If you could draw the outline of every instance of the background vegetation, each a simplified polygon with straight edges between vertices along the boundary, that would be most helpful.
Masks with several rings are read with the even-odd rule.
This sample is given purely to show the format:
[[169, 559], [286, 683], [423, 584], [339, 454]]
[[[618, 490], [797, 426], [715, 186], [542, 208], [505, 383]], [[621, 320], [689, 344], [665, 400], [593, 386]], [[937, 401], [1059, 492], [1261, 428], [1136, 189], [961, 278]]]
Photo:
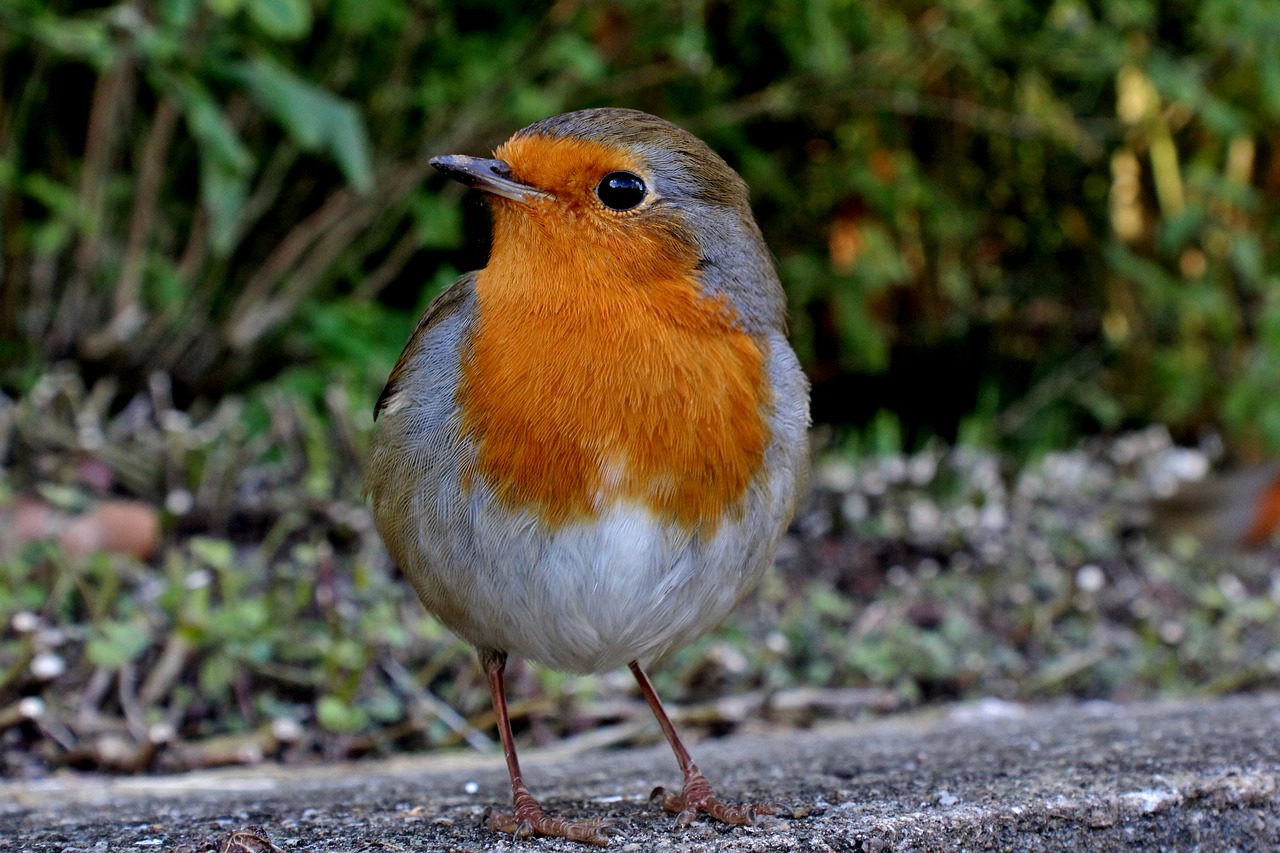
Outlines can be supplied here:
[[[161, 0], [114, 3], [11, 0], [0, 6], [0, 492], [9, 520], [27, 498], [70, 516], [108, 495], [136, 498], [160, 512], [161, 538], [147, 554], [78, 556], [40, 542], [0, 548], [0, 717], [8, 765], [189, 766], [274, 751], [332, 755], [481, 738], [486, 700], [466, 650], [430, 622], [393, 578], [359, 497], [359, 462], [376, 396], [422, 306], [445, 282], [484, 263], [486, 211], [426, 167], [430, 154], [486, 151], [525, 123], [571, 108], [624, 104], [667, 116], [703, 137], [744, 175], [791, 300], [794, 338], [815, 385], [815, 414], [851, 471], [824, 482], [795, 536], [785, 585], [673, 665], [666, 689], [689, 703], [730, 687], [768, 691], [807, 685], [886, 689], [890, 704], [935, 696], [1093, 694], [1275, 683], [1275, 581], [1263, 561], [1215, 573], [1126, 538], [1170, 442], [1115, 455], [1081, 440], [1162, 423], [1183, 443], [1221, 435], [1229, 456], [1252, 459], [1280, 450], [1280, 212], [1280, 4], [1270, 0], [1022, 2], [1018, 0], [701, 2], [434, 3], [405, 0]], [[539, 673], [511, 691], [533, 697], [520, 719], [541, 736], [619, 719], [615, 685]], [[1016, 496], [1068, 447], [1080, 466], [1108, 460], [1043, 518]], [[1004, 557], [966, 518], [1003, 506]], [[1075, 531], [1086, 497], [1103, 535]], [[929, 477], [888, 476], [932, 460]], [[946, 523], [911, 527], [930, 506]]]

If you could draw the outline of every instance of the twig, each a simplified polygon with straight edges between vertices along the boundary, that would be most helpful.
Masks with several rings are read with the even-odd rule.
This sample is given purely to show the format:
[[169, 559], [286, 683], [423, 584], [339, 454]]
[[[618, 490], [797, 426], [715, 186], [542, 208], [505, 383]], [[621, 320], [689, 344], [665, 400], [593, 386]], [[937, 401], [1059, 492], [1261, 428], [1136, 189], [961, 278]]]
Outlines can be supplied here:
[[74, 258], [73, 271], [59, 311], [54, 337], [64, 345], [78, 339], [85, 320], [84, 314], [90, 301], [93, 275], [101, 245], [103, 224], [104, 189], [111, 166], [114, 143], [119, 136], [116, 119], [122, 104], [132, 95], [135, 80], [133, 59], [126, 58], [120, 60], [114, 68], [98, 77], [92, 98], [80, 179], [79, 200], [88, 222], [88, 227], [80, 236]]
[[474, 727], [448, 704], [438, 698], [428, 689], [418, 684], [412, 675], [398, 661], [388, 658], [381, 663], [383, 670], [397, 687], [429, 714], [442, 722], [447, 727], [458, 734], [474, 749], [484, 752], [490, 751], [493, 747], [493, 741]]
[[134, 205], [123, 263], [116, 289], [114, 311], [118, 318], [132, 306], [137, 307], [146, 247], [150, 236], [165, 171], [166, 153], [171, 145], [179, 116], [178, 108], [173, 98], [165, 97], [158, 105], [141, 154]]
[[184, 668], [192, 650], [192, 645], [176, 631], [171, 633], [159, 657], [148, 673], [137, 695], [137, 701], [144, 707], [152, 707], [161, 701], [168, 693], [170, 688]]
[[293, 227], [280, 241], [276, 248], [246, 282], [231, 310], [226, 329], [226, 339], [234, 349], [242, 349], [252, 344], [261, 333], [257, 315], [261, 310], [262, 303], [278, 280], [297, 266], [306, 251], [332, 228], [351, 214], [361, 201], [354, 190], [344, 187], [333, 192], [320, 207]]
[[351, 298], [357, 302], [369, 301], [377, 297], [382, 291], [404, 268], [418, 250], [420, 245], [419, 236], [413, 228], [409, 227], [400, 239], [386, 255], [380, 264], [354, 288]]
[[4, 708], [0, 708], [0, 731], [31, 721], [39, 719], [45, 713], [45, 704], [39, 697], [25, 697], [17, 702]]

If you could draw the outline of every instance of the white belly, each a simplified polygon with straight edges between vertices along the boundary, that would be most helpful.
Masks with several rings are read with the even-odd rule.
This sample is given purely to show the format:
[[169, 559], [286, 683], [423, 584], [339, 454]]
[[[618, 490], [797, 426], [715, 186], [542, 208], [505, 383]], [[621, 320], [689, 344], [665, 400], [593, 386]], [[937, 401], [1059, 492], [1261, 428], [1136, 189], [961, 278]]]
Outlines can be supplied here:
[[715, 535], [705, 540], [657, 521], [647, 509], [625, 504], [610, 509], [592, 521], [569, 526], [548, 537], [534, 519], [516, 525], [481, 510], [476, 520], [472, 560], [456, 561], [461, 554], [444, 555], [424, 541], [424, 549], [446, 559], [425, 560], [431, 578], [413, 578], [427, 607], [473, 644], [514, 654], [565, 672], [594, 672], [664, 656], [716, 626], [756, 583], [772, 558], [781, 530], [763, 529], [742, 519], [724, 523]]

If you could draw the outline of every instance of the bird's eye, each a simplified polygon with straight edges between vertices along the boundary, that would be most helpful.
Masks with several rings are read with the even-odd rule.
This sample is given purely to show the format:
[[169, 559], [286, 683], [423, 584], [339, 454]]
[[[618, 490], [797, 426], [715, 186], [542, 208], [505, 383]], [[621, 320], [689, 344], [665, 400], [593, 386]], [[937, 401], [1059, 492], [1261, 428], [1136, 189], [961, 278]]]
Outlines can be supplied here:
[[624, 171], [615, 171], [606, 175], [596, 187], [596, 194], [604, 205], [614, 210], [623, 211], [637, 207], [645, 197], [646, 189], [644, 182], [635, 174]]

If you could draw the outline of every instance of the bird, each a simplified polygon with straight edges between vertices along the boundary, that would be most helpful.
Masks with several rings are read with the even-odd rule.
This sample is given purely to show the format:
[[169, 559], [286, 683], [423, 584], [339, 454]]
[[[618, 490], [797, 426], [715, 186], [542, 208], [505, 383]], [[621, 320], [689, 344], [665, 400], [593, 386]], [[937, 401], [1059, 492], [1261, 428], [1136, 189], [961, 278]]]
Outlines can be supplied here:
[[428, 611], [476, 650], [487, 678], [512, 787], [512, 812], [489, 814], [488, 828], [518, 837], [553, 836], [604, 847], [619, 831], [615, 819], [569, 819], [544, 812], [523, 781], [508, 714], [503, 673], [509, 656], [575, 675], [628, 666], [671, 747], [684, 778], [679, 793], [658, 787], [653, 793], [684, 827], [703, 815], [733, 825], [754, 824], [758, 815], [791, 815], [781, 803], [736, 804], [719, 798], [688, 754], [645, 670], [715, 627], [761, 579], [796, 509], [808, 474], [809, 385], [786, 335], [786, 302], [775, 264], [751, 212], [747, 184], [710, 146], [672, 122], [629, 108], [594, 108], [548, 117], [519, 130], [486, 158], [445, 154], [429, 161], [447, 176], [486, 195], [493, 217], [488, 265], [461, 277], [429, 303], [378, 399], [367, 461], [366, 490], [379, 534]]
[[1153, 500], [1149, 507], [1147, 525], [1158, 540], [1167, 540], [1179, 535], [1190, 535], [1211, 551], [1220, 552], [1260, 550], [1272, 544], [1280, 525], [1280, 463], [1267, 459], [1213, 474], [1203, 479], [1183, 484], [1171, 495]]

